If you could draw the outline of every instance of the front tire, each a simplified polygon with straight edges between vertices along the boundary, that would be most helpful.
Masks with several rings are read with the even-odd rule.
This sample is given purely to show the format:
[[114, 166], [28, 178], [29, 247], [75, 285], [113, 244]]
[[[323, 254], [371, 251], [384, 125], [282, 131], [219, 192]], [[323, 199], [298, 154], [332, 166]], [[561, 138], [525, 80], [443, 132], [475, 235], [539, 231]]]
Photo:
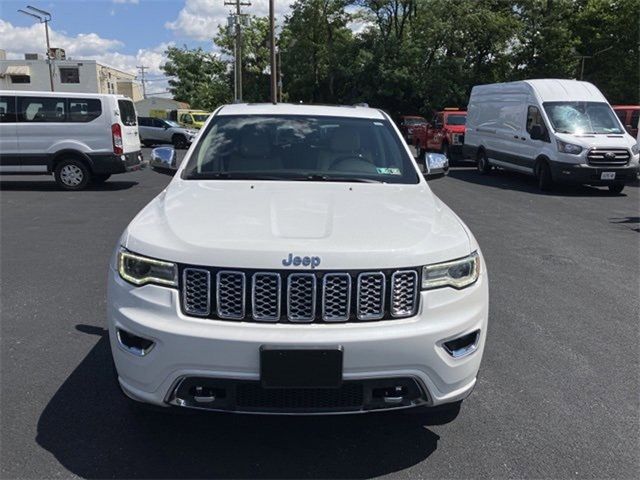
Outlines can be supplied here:
[[186, 138], [182, 135], [174, 135], [172, 139], [172, 143], [173, 143], [175, 149], [185, 149], [187, 146], [187, 142]]
[[91, 173], [84, 163], [81, 160], [73, 159], [65, 159], [59, 162], [56, 167], [54, 173], [55, 180], [59, 187], [66, 190], [75, 191], [84, 189], [89, 183], [91, 179]]
[[551, 170], [546, 162], [542, 161], [539, 165], [536, 171], [536, 175], [538, 182], [538, 186], [539, 190], [544, 191], [550, 191], [553, 187], [553, 180], [551, 174]]
[[480, 174], [486, 175], [490, 173], [492, 167], [490, 165], [485, 151], [481, 150], [478, 154], [477, 159], [477, 169]]
[[609, 185], [608, 188], [610, 193], [613, 194], [620, 194], [623, 190], [625, 186], [623, 183], [614, 183], [616, 184]]

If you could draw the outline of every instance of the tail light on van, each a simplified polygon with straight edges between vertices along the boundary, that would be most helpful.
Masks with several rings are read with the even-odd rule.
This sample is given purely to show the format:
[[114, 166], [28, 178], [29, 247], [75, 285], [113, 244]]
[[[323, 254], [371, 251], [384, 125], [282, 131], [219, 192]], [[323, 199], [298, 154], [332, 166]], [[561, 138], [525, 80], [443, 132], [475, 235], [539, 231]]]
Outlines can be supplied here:
[[123, 154], [123, 143], [121, 126], [117, 123], [112, 125], [111, 130], [112, 130], [113, 150], [115, 154], [119, 155]]

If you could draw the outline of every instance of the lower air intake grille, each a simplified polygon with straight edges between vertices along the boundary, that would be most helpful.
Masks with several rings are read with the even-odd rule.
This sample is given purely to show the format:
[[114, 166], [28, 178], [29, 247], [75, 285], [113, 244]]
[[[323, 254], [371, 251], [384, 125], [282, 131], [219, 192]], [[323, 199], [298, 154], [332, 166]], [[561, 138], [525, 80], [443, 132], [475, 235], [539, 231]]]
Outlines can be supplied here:
[[351, 408], [360, 409], [363, 404], [363, 388], [361, 384], [344, 384], [339, 388], [291, 388], [283, 389], [279, 388], [267, 389], [258, 384], [248, 383], [237, 385], [236, 396], [236, 402], [239, 408], [253, 408], [262, 410], [266, 409], [292, 411], [298, 410], [302, 411], [307, 410], [342, 410]]

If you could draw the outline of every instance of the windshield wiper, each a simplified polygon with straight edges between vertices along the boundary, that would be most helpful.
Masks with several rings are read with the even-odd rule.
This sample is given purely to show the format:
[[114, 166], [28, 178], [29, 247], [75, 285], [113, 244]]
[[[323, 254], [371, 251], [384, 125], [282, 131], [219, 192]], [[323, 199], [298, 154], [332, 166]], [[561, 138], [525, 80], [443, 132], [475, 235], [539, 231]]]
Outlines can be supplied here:
[[258, 174], [247, 172], [210, 172], [205, 173], [195, 173], [190, 175], [187, 179], [204, 180], [216, 180], [220, 179], [241, 180], [269, 180], [276, 181], [287, 180], [287, 177]]
[[305, 176], [299, 177], [295, 177], [292, 179], [299, 181], [310, 181], [333, 182], [337, 182], [370, 183], [384, 183], [380, 181], [373, 179], [361, 177], [339, 177], [326, 175], [316, 174], [310, 174]]

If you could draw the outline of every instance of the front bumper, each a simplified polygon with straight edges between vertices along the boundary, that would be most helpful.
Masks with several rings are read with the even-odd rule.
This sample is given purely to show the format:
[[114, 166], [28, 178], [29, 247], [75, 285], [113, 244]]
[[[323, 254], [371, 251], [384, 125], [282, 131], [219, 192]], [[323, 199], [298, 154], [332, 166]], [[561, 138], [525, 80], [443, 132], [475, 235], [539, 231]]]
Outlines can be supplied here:
[[[609, 185], [619, 183], [629, 183], [636, 180], [638, 173], [638, 165], [613, 166], [609, 167], [601, 166], [593, 166], [585, 164], [576, 164], [554, 161], [550, 161], [549, 163], [553, 180], [558, 182], [569, 183], [595, 185]], [[615, 173], [615, 178], [604, 180], [600, 177], [604, 172], [611, 173]]]
[[[458, 401], [469, 395], [475, 384], [486, 337], [488, 310], [488, 291], [485, 268], [475, 285], [462, 290], [444, 288], [421, 292], [420, 312], [413, 318], [372, 322], [355, 322], [340, 324], [268, 324], [200, 319], [183, 315], [180, 310], [178, 290], [151, 285], [135, 287], [123, 281], [114, 270], [110, 269], [108, 285], [108, 319], [111, 348], [121, 386], [126, 394], [136, 400], [158, 405], [182, 405], [176, 398], [176, 391], [185, 380], [197, 377], [219, 382], [232, 382], [234, 390], [240, 384], [256, 384], [260, 379], [260, 346], [267, 345], [310, 347], [341, 345], [344, 349], [343, 366], [344, 384], [391, 379], [415, 381], [421, 397], [413, 404], [439, 405]], [[476, 331], [480, 331], [474, 351], [461, 358], [454, 358], [444, 349], [443, 342]], [[155, 342], [147, 355], [137, 356], [123, 348], [116, 335], [119, 329]], [[336, 410], [331, 413], [362, 411], [366, 409], [345, 408], [343, 412]], [[308, 409], [303, 412], [280, 411], [276, 413], [315, 413]], [[252, 412], [269, 413], [268, 409], [253, 408]], [[224, 410], [240, 411], [233, 406]]]

